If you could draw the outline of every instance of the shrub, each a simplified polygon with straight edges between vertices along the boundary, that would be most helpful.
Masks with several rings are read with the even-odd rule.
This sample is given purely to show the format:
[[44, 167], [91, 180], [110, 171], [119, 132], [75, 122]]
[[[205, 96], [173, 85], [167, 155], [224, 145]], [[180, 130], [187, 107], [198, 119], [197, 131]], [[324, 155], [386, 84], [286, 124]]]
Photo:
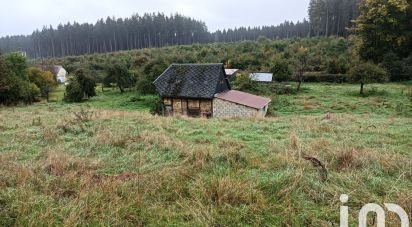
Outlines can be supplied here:
[[345, 74], [347, 71], [349, 67], [348, 66], [349, 63], [348, 62], [345, 58], [341, 57], [340, 57], [336, 60], [334, 59], [327, 61], [327, 65], [326, 67], [327, 73], [332, 74]]
[[156, 92], [155, 88], [153, 84], [154, 80], [164, 72], [164, 71], [168, 66], [168, 64], [162, 59], [158, 59], [149, 62], [146, 64], [141, 73], [137, 73], [137, 78], [136, 87], [139, 92], [143, 94], [155, 94]]
[[382, 65], [388, 72], [390, 76], [390, 80], [393, 81], [397, 81], [401, 79], [402, 71], [402, 63], [399, 58], [399, 57], [394, 54], [393, 52], [388, 52], [390, 53], [385, 54], [383, 58]]
[[27, 75], [27, 68], [26, 59], [20, 55], [14, 54], [10, 54], [4, 57], [0, 54], [0, 103], [10, 104], [14, 104], [20, 101], [23, 101], [27, 103], [30, 103], [35, 100], [40, 93], [39, 88], [35, 84], [31, 83]]
[[79, 102], [83, 100], [84, 94], [84, 93], [79, 83], [76, 79], [74, 79], [70, 81], [70, 82], [66, 87], [65, 101], [72, 102]]
[[363, 88], [365, 84], [370, 83], [380, 82], [384, 82], [388, 80], [388, 74], [386, 70], [382, 68], [377, 65], [370, 63], [361, 63], [354, 67], [349, 71], [349, 77], [352, 82], [356, 82], [361, 84], [360, 93], [361, 94], [363, 94]]
[[83, 93], [87, 98], [91, 97], [96, 96], [96, 90], [95, 92], [96, 83], [94, 79], [89, 75], [90, 73], [84, 69], [82, 68], [75, 70], [75, 77], [78, 82]]
[[276, 58], [274, 58], [272, 64], [270, 71], [274, 75], [274, 79], [279, 82], [288, 81], [291, 79], [291, 75], [292, 73], [289, 67], [289, 63], [288, 61], [278, 57]]
[[127, 88], [132, 87], [134, 82], [128, 69], [125, 65], [117, 64], [114, 65], [109, 67], [108, 67], [106, 71], [107, 71], [107, 75], [104, 79], [105, 84], [116, 83], [121, 93], [123, 93], [125, 88]]
[[320, 72], [306, 72], [304, 75], [304, 81], [307, 82], [322, 82], [339, 83], [348, 82], [349, 80], [348, 75], [344, 74], [331, 74]]
[[20, 81], [18, 84], [18, 91], [19, 97], [18, 99], [25, 102], [26, 103], [32, 103], [32, 102], [37, 100], [37, 98], [40, 94], [40, 90], [34, 83], [30, 83], [25, 81]]
[[56, 84], [53, 74], [47, 71], [44, 71], [40, 69], [36, 68], [29, 68], [28, 72], [28, 76], [31, 82], [33, 82], [40, 90], [42, 96], [47, 98], [48, 101], [48, 99], [49, 93], [52, 87], [52, 86]]
[[233, 84], [234, 85], [238, 88], [237, 89], [245, 91], [250, 91], [256, 89], [256, 86], [257, 82], [251, 80], [247, 74], [243, 74], [243, 73], [237, 75], [236, 79]]

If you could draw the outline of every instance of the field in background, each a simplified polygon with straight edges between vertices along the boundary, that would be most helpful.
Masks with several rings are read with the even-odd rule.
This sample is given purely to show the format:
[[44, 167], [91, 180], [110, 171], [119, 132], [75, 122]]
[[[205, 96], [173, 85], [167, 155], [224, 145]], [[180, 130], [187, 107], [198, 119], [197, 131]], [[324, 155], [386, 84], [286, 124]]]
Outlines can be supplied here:
[[[314, 84], [303, 84], [304, 91], [298, 94], [271, 96], [273, 103], [270, 108], [271, 117], [264, 119], [194, 119], [183, 117], [168, 118], [153, 116], [148, 113], [153, 96], [144, 96], [131, 92], [121, 95], [115, 89], [100, 93], [89, 101], [81, 104], [67, 104], [60, 101], [12, 108], [0, 107], [0, 225], [108, 225], [172, 225], [203, 226], [254, 225], [329, 226], [339, 224], [339, 195], [345, 193], [350, 195], [350, 223], [356, 223], [358, 209], [368, 202], [393, 202], [402, 206], [412, 219], [412, 126], [412, 106], [410, 98], [410, 84], [367, 85], [368, 96], [358, 96], [358, 85]], [[322, 175], [304, 156], [317, 157], [327, 168], [327, 180], [323, 182]], [[387, 215], [388, 222], [396, 223], [395, 216]], [[59, 97], [59, 89], [53, 97]]]

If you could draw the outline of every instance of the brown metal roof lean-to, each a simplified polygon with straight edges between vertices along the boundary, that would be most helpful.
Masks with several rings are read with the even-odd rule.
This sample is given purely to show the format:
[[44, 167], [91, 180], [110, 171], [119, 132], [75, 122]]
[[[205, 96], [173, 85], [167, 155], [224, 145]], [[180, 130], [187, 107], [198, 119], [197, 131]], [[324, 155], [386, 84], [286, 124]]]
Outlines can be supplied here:
[[216, 98], [220, 99], [239, 104], [257, 109], [260, 109], [264, 107], [271, 102], [271, 100], [267, 98], [235, 90], [229, 90], [229, 91], [221, 93], [215, 95]]

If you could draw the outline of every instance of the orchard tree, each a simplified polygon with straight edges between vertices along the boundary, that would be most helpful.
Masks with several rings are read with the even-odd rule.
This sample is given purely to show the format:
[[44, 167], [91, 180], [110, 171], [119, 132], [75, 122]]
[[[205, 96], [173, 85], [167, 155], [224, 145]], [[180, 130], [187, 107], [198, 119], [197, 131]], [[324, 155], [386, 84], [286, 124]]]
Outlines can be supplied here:
[[84, 96], [84, 92], [78, 81], [74, 76], [70, 76], [68, 80], [69, 82], [69, 83], [66, 87], [65, 98], [64, 96], [65, 101], [72, 102], [80, 102], [83, 100]]
[[91, 76], [87, 74], [86, 70], [85, 70], [81, 68], [77, 70], [76, 70], [74, 74], [74, 76], [70, 76], [69, 79], [69, 83], [66, 87], [66, 89], [65, 100], [71, 102], [80, 102], [86, 97], [87, 99], [91, 97], [96, 96], [96, 92], [95, 89], [96, 85], [95, 81]]
[[372, 83], [385, 82], [388, 80], [388, 74], [385, 69], [382, 68], [374, 64], [370, 63], [360, 63], [352, 68], [349, 72], [350, 80], [353, 82], [360, 83], [361, 87], [360, 88], [360, 94], [363, 95], [364, 93], [364, 85], [368, 83]]
[[17, 88], [17, 79], [13, 72], [9, 68], [3, 55], [0, 54], [0, 103], [5, 103], [7, 104], [15, 99], [19, 96]]
[[29, 68], [28, 70], [28, 74], [29, 80], [37, 86], [40, 90], [42, 96], [45, 97], [48, 102], [49, 100], [49, 94], [52, 88], [52, 87], [56, 85], [56, 82], [52, 73], [47, 71], [44, 71], [40, 69], [36, 68]]
[[289, 67], [289, 62], [281, 57], [279, 56], [275, 56], [271, 61], [271, 63], [270, 72], [273, 73], [274, 77], [276, 80], [277, 81], [288, 81], [291, 74]]
[[163, 73], [166, 68], [167, 70], [168, 64], [162, 59], [157, 59], [149, 62], [145, 65], [142, 72], [137, 74], [137, 82], [136, 86], [139, 92], [143, 93], [144, 94], [155, 94], [156, 92], [153, 83], [157, 77]]
[[89, 75], [89, 72], [84, 69], [80, 68], [75, 71], [75, 77], [80, 86], [83, 93], [87, 99], [96, 96], [96, 90], [95, 92], [96, 83], [93, 77]]
[[110, 83], [116, 83], [121, 93], [123, 93], [125, 88], [128, 88], [132, 86], [134, 82], [130, 74], [128, 68], [124, 65], [120, 64], [116, 64], [107, 68], [107, 75], [104, 79], [105, 84]]
[[294, 69], [295, 67], [295, 79], [298, 84], [297, 87], [297, 91], [300, 91], [300, 88], [303, 81], [304, 72], [307, 70], [308, 70], [308, 49], [302, 46], [296, 49], [294, 54], [295, 56]]
[[0, 103], [13, 104], [23, 100], [26, 103], [31, 103], [35, 100], [39, 93], [39, 88], [33, 83], [31, 83], [27, 75], [27, 66], [26, 59], [22, 56], [16, 53], [12, 53], [5, 56], [0, 55]]
[[27, 63], [26, 58], [21, 55], [17, 53], [10, 53], [5, 56], [6, 63], [11, 71], [19, 78], [27, 81], [28, 80], [27, 73]]

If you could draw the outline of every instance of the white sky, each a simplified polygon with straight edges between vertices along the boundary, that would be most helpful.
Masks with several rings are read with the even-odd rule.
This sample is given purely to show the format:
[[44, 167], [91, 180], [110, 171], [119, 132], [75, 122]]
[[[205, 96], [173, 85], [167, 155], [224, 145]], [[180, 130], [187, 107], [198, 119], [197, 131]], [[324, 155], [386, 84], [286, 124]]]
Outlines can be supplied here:
[[252, 1], [230, 0], [149, 0], [144, 1], [140, 0], [0, 0], [0, 36], [24, 34], [30, 34], [36, 29], [51, 25], [55, 27], [60, 23], [64, 23], [76, 21], [80, 23], [88, 22], [93, 24], [99, 19], [109, 16], [122, 17], [128, 17], [135, 13], [142, 15], [146, 12], [162, 12], [168, 15], [176, 12], [205, 22], [211, 32], [219, 29], [246, 26], [276, 25], [286, 20], [295, 22], [307, 17], [307, 8], [310, 0], [256, 0]]

